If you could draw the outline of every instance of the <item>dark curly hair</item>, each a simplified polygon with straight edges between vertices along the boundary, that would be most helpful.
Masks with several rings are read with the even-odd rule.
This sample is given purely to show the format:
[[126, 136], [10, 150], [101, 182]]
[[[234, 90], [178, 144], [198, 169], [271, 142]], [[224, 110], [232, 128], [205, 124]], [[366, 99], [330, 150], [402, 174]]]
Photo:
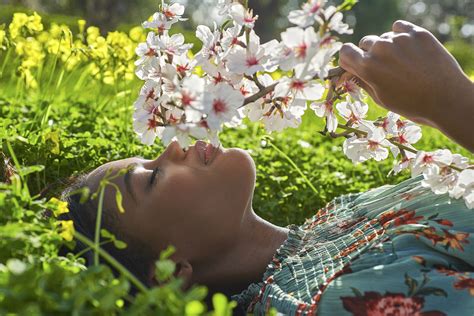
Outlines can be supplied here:
[[[119, 215], [118, 211], [105, 206], [102, 213], [101, 228], [105, 229], [116, 236], [116, 238], [127, 243], [127, 247], [123, 249], [116, 248], [113, 243], [106, 243], [100, 247], [111, 255], [147, 287], [153, 287], [150, 276], [150, 271], [156, 259], [149, 245], [133, 237], [124, 231], [120, 223]], [[57, 218], [60, 220], [73, 220], [75, 230], [91, 240], [94, 240], [95, 230], [95, 225], [97, 217], [97, 204], [88, 197], [86, 203], [81, 203], [81, 197], [80, 190], [88, 187], [86, 180], [87, 175], [80, 175], [72, 180], [70, 185], [62, 192], [61, 200], [68, 203], [69, 212], [62, 214]], [[69, 252], [75, 253], [84, 252], [80, 255], [86, 260], [87, 267], [93, 265], [93, 250], [84, 251], [88, 246], [78, 240], [75, 240], [75, 248], [71, 251], [67, 246], [63, 246], [58, 254], [64, 256]], [[111, 266], [104, 260], [100, 257], [100, 262], [109, 266], [116, 277], [121, 273]], [[130, 294], [135, 295], [139, 290], [132, 285]], [[101, 236], [100, 242], [104, 241]]]

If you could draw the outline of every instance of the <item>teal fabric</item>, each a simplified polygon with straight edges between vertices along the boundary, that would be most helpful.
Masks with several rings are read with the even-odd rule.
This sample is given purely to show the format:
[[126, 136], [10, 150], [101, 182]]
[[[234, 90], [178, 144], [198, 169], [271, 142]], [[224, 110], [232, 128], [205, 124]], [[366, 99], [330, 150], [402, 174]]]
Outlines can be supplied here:
[[257, 315], [266, 315], [272, 306], [283, 315], [458, 315], [474, 315], [474, 210], [468, 210], [463, 200], [451, 199], [447, 194], [435, 195], [430, 189], [421, 187], [421, 176], [393, 186], [385, 186], [362, 193], [344, 195], [335, 199], [300, 226], [289, 225], [289, 237], [277, 251], [267, 268], [261, 282], [250, 285], [246, 291], [232, 297], [248, 312]]

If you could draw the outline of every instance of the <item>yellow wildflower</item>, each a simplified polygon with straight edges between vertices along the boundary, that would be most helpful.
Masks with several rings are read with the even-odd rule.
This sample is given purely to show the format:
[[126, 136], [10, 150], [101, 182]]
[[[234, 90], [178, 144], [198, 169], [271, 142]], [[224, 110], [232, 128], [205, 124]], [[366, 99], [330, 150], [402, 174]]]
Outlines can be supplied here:
[[37, 81], [31, 71], [30, 68], [26, 67], [21, 67], [21, 65], [18, 69], [19, 72], [21, 77], [24, 81], [28, 89], [29, 88], [34, 89], [38, 88], [38, 84]]
[[69, 211], [68, 207], [68, 203], [53, 197], [49, 201], [49, 203], [56, 206], [56, 209], [52, 211], [56, 217], [60, 215], [61, 214], [68, 213]]
[[5, 38], [6, 32], [4, 30], [0, 30], [0, 47], [2, 47], [3, 42]]
[[81, 19], [77, 21], [79, 30], [79, 33], [83, 33], [85, 29], [86, 21], [86, 20]]
[[140, 26], [139, 26], [132, 28], [129, 32], [129, 36], [135, 43], [144, 42], [146, 39], [146, 35], [142, 27]]
[[61, 226], [62, 230], [60, 234], [60, 236], [64, 238], [67, 241], [71, 241], [73, 238], [75, 230], [74, 228], [74, 224], [72, 220], [67, 220], [69, 221], [61, 221], [59, 222]]
[[24, 26], [28, 32], [33, 34], [43, 31], [43, 25], [41, 21], [41, 17], [35, 12], [30, 16], [24, 13], [14, 13], [12, 22], [9, 26], [10, 35], [12, 39], [14, 39], [22, 35], [21, 32]]
[[87, 28], [87, 41], [89, 45], [94, 42], [96, 41], [96, 40], [100, 35], [100, 29], [96, 27], [92, 26]]

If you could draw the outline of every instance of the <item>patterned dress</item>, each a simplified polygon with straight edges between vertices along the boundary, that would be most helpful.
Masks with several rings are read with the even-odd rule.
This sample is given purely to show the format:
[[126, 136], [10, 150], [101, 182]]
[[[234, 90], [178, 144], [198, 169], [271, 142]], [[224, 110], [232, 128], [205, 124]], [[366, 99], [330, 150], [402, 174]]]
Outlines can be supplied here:
[[417, 315], [430, 316], [453, 315], [474, 315], [474, 210], [469, 210], [462, 200], [451, 199], [447, 194], [437, 195], [420, 185], [421, 176], [393, 186], [387, 185], [364, 193], [344, 195], [335, 199], [300, 226], [289, 225], [289, 236], [277, 251], [263, 276], [262, 282], [252, 284], [243, 292], [232, 297], [245, 310], [256, 315], [266, 315], [272, 307], [284, 315]]

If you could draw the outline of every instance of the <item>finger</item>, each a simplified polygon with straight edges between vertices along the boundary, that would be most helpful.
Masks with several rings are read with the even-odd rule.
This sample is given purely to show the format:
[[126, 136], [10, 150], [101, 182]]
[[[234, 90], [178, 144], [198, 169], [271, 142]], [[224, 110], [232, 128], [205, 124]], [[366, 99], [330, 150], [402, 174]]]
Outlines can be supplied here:
[[387, 32], [385, 33], [384, 33], [379, 37], [385, 39], [390, 39], [394, 37], [395, 35], [395, 33], [393, 32]]
[[369, 51], [374, 44], [381, 38], [375, 35], [369, 35], [362, 38], [359, 43], [359, 47], [365, 51]]
[[352, 43], [346, 43], [341, 47], [339, 55], [339, 65], [345, 70], [359, 77], [364, 77], [363, 75], [365, 74], [364, 69], [365, 60], [366, 56], [366, 52]]
[[394, 22], [392, 26], [392, 31], [398, 33], [403, 33], [401, 32], [409, 33], [415, 30], [417, 26], [414, 24], [404, 20], [398, 20]]
[[378, 104], [381, 105], [383, 105], [375, 92], [375, 91], [370, 85], [359, 78], [356, 78], [356, 84], [359, 86], [368, 93], [371, 98]]

